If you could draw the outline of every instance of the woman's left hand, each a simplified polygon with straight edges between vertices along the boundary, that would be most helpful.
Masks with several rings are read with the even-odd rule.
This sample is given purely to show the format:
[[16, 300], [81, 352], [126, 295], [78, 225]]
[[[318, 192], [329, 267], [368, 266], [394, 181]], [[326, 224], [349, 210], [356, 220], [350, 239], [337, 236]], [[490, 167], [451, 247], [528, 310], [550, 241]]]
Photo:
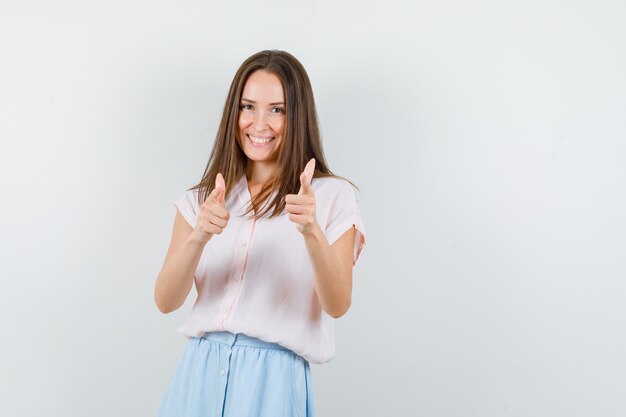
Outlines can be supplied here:
[[289, 214], [289, 220], [296, 223], [299, 232], [303, 234], [311, 233], [317, 224], [315, 196], [312, 189], [311, 184], [315, 167], [315, 159], [310, 159], [300, 177], [301, 186], [297, 195], [293, 194], [289, 194], [285, 196], [286, 210]]

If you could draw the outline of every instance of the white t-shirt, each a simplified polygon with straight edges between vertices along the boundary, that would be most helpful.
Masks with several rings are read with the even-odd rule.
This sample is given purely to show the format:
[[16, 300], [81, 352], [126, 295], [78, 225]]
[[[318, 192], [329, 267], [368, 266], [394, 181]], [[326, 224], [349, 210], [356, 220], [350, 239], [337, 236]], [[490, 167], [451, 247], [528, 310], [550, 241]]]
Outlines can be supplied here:
[[[322, 309], [315, 291], [313, 270], [303, 237], [286, 212], [273, 219], [264, 218], [254, 221], [250, 215], [242, 217], [250, 199], [246, 176], [244, 174], [224, 203], [231, 215], [228, 224], [221, 234], [214, 236], [205, 246], [195, 273], [195, 283], [198, 296], [190, 315], [178, 331], [187, 337], [201, 337], [205, 332], [222, 331], [241, 333], [287, 347], [311, 363], [323, 363], [331, 360], [335, 353], [334, 319]], [[333, 243], [354, 225], [356, 229], [356, 235], [353, 259], [355, 264], [365, 242], [365, 231], [353, 188], [347, 181], [337, 178], [313, 178], [311, 185], [315, 195], [317, 220], [329, 243]], [[198, 190], [190, 190], [174, 203], [187, 222], [194, 228], [199, 213]]]

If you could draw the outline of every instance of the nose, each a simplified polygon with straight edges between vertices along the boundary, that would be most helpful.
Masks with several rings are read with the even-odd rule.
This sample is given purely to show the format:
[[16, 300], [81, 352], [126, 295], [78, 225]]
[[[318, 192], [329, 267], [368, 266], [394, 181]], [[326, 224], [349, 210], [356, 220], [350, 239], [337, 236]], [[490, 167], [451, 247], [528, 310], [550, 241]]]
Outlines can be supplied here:
[[258, 112], [256, 116], [253, 123], [254, 128], [256, 132], [260, 132], [265, 130], [267, 125], [266, 115], [262, 113], [264, 112]]

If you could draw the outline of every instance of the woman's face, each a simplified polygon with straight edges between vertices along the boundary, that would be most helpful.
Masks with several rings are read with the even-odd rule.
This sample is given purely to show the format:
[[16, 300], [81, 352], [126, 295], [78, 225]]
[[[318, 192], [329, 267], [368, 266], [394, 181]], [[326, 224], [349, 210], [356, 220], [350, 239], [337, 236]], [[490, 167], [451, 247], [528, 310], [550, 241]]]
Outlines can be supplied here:
[[249, 160], [256, 161], [272, 162], [276, 161], [278, 150], [282, 142], [285, 125], [285, 102], [282, 84], [277, 76], [264, 70], [257, 70], [249, 76], [244, 87], [240, 104], [239, 119], [239, 137], [240, 145]]

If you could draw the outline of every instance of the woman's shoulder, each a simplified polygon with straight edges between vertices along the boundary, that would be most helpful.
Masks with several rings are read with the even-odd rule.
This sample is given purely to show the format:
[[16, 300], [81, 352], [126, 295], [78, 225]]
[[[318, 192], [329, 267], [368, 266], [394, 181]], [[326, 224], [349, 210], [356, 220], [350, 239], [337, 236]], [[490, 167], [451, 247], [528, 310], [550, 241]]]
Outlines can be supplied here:
[[330, 202], [338, 200], [349, 200], [355, 198], [354, 186], [345, 178], [333, 176], [329, 176], [325, 177], [314, 178], [311, 184], [317, 200]]
[[353, 188], [349, 181], [344, 178], [336, 176], [326, 176], [322, 177], [314, 178], [311, 183], [314, 192], [317, 190], [328, 192], [335, 192]]
[[184, 191], [179, 197], [178, 201], [183, 203], [187, 205], [196, 214], [200, 205], [198, 200], [199, 194], [199, 188], [192, 188]]
[[198, 188], [192, 188], [184, 191], [183, 196], [191, 200], [192, 200], [196, 201], [196, 205], [200, 189]]

